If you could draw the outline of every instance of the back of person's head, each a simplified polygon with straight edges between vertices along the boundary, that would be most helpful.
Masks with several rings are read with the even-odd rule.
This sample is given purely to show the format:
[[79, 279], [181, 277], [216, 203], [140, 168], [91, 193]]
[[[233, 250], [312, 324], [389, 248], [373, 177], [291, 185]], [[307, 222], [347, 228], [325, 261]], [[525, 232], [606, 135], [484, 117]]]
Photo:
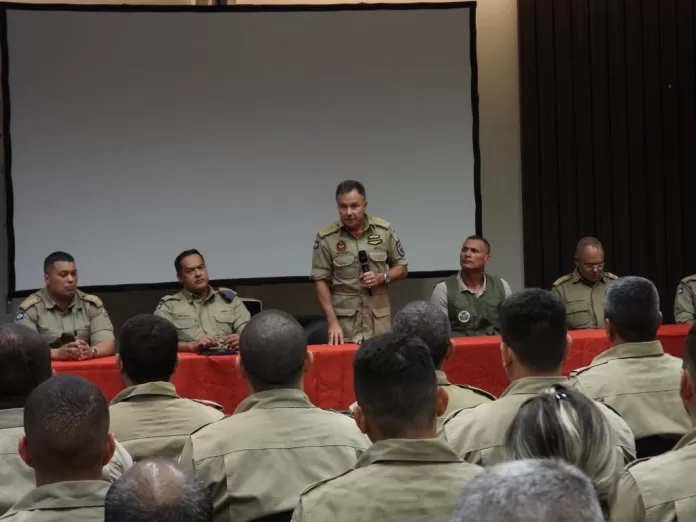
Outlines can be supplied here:
[[396, 314], [393, 321], [392, 333], [415, 336], [420, 338], [429, 348], [435, 367], [440, 369], [451, 345], [451, 325], [448, 317], [440, 308], [426, 301], [419, 300], [409, 303]]
[[487, 468], [476, 476], [464, 487], [453, 515], [452, 522], [603, 522], [604, 518], [591, 482], [582, 472], [572, 465], [556, 460], [521, 460], [508, 462]]
[[607, 290], [604, 303], [604, 309], [605, 319], [611, 323], [607, 325], [607, 330], [610, 340], [615, 341], [617, 336], [624, 342], [646, 342], [655, 340], [657, 331], [663, 319], [660, 311], [659, 295], [655, 286], [650, 280], [635, 276], [628, 276], [617, 279]]
[[616, 451], [613, 432], [606, 418], [595, 402], [578, 392], [571, 391], [560, 385], [556, 385], [538, 396], [528, 399], [521, 407], [506, 434], [505, 448], [511, 459], [557, 458], [572, 464], [584, 472], [593, 483], [604, 514], [608, 518], [618, 476], [623, 464]]
[[286, 388], [294, 388], [298, 386], [304, 372], [309, 370], [312, 355], [307, 352], [307, 343], [304, 330], [297, 320], [288, 313], [277, 310], [266, 310], [252, 317], [240, 336], [240, 361], [243, 368], [243, 374], [255, 392], [269, 389]]
[[178, 338], [176, 328], [166, 319], [150, 314], [140, 314], [129, 319], [124, 325], [120, 334], [118, 355], [122, 371], [130, 380], [134, 384], [139, 384], [158, 381], [169, 381], [177, 366]]
[[515, 358], [525, 367], [534, 372], [546, 373], [555, 371], [560, 368], [565, 357], [568, 346], [566, 312], [564, 304], [557, 296], [546, 290], [530, 288], [513, 294], [505, 299], [499, 307], [500, 325], [503, 342], [514, 354]]
[[373, 439], [378, 438], [402, 438], [409, 434], [424, 432], [434, 428], [437, 416], [446, 408], [446, 398], [442, 406], [441, 393], [436, 384], [435, 369], [430, 351], [424, 342], [418, 337], [393, 333], [387, 333], [365, 341], [356, 352], [354, 359], [354, 387], [358, 405], [354, 413], [360, 429]]
[[16, 324], [5, 324], [0, 326], [0, 404], [4, 407], [23, 407], [26, 399], [35, 388], [52, 376], [50, 347], [39, 333], [25, 326]]
[[93, 472], [97, 477], [101, 476], [101, 469], [110, 459], [114, 451], [114, 442], [113, 435], [109, 433], [109, 411], [107, 401], [96, 386], [82, 377], [71, 375], [62, 375], [52, 377], [37, 387], [28, 398], [24, 410], [24, 424], [25, 436], [20, 442], [20, 454], [27, 464], [34, 468], [38, 478], [39, 474], [50, 476], [54, 479], [71, 480], [69, 477]]
[[110, 487], [105, 500], [105, 522], [213, 522], [213, 504], [210, 492], [200, 479], [186, 471], [176, 463], [167, 459], [146, 459], [133, 466]]

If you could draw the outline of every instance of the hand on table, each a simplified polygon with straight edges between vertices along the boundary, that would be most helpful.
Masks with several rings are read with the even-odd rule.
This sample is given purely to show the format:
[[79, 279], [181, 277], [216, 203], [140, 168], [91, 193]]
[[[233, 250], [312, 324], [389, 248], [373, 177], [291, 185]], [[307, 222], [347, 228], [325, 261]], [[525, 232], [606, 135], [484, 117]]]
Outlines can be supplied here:
[[232, 334], [223, 337], [221, 344], [222, 346], [231, 350], [239, 350], [239, 340], [240, 338], [239, 334]]
[[338, 322], [329, 324], [328, 331], [328, 341], [330, 345], [336, 345], [344, 343], [344, 335], [340, 324]]
[[199, 353], [200, 351], [208, 349], [218, 345], [218, 340], [216, 335], [210, 334], [205, 334], [196, 342], [192, 346], [192, 352]]

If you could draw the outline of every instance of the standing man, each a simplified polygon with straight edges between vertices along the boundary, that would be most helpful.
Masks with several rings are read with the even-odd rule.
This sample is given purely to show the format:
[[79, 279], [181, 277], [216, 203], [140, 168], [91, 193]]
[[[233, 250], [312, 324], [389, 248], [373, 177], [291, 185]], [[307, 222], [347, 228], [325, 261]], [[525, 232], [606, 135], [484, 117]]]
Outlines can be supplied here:
[[559, 296], [565, 303], [569, 330], [604, 328], [604, 298], [607, 288], [618, 278], [614, 274], [604, 271], [604, 251], [601, 242], [593, 237], [585, 237], [578, 242], [574, 259], [576, 268], [573, 273], [566, 275], [554, 281], [552, 291]]
[[317, 296], [328, 322], [329, 344], [341, 344], [345, 342], [359, 343], [378, 334], [388, 332], [390, 328], [390, 309], [388, 285], [407, 277], [407, 262], [404, 250], [389, 222], [366, 214], [367, 204], [365, 187], [358, 181], [348, 180], [340, 183], [336, 190], [336, 199], [340, 220], [324, 227], [318, 232], [313, 248], [311, 279], [315, 281]]
[[209, 277], [204, 258], [196, 248], [179, 253], [174, 262], [177, 277], [183, 288], [180, 292], [163, 297], [153, 313], [170, 321], [176, 327], [179, 342], [178, 347], [179, 352], [196, 352], [216, 348], [223, 350], [237, 350], [239, 346], [239, 335], [250, 320], [250, 313], [234, 291], [227, 289], [213, 289], [209, 284]]
[[437, 306], [449, 317], [453, 337], [495, 335], [500, 334], [500, 325], [498, 306], [504, 298], [512, 294], [509, 284], [502, 279], [484, 272], [491, 259], [490, 252], [490, 243], [483, 237], [474, 235], [469, 237], [464, 241], [460, 254], [460, 271], [436, 285], [431, 296], [431, 303]]
[[44, 272], [45, 288], [31, 295], [20, 304], [15, 318], [15, 322], [29, 327], [39, 332], [51, 346], [51, 355], [53, 360], [84, 360], [113, 355], [115, 347], [115, 339], [112, 324], [101, 300], [96, 296], [83, 293], [77, 289], [78, 278], [75, 260], [70, 254], [63, 252], [54, 252], [44, 260]]
[[696, 316], [696, 273], [681, 280], [678, 286], [675, 298], [674, 313], [676, 323], [693, 323]]

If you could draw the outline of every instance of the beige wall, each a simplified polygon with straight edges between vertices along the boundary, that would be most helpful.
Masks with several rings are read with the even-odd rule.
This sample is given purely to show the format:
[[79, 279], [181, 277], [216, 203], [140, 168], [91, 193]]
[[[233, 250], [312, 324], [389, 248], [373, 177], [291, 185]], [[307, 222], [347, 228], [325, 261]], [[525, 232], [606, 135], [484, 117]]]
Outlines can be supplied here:
[[[519, 94], [517, 32], [517, 0], [480, 0], [478, 4], [477, 25], [480, 113], [480, 127], [483, 221], [483, 232], [492, 243], [493, 255], [490, 271], [508, 280], [514, 290], [523, 287], [521, 184], [520, 163]], [[239, 288], [242, 295], [262, 299], [266, 308], [282, 308], [296, 315], [320, 312], [314, 297], [312, 283], [269, 285]], [[125, 293], [117, 292], [102, 295], [116, 326], [135, 313], [152, 311], [162, 291]], [[428, 297], [436, 279], [411, 279], [394, 285], [391, 290], [393, 308], [398, 309], [411, 300]], [[276, 0], [262, 3], [293, 3], [283, 0]], [[13, 311], [19, 301], [15, 301], [7, 308]], [[457, 259], [452, 259], [453, 271], [457, 266]], [[236, 3], [260, 3], [242, 0]], [[12, 318], [12, 313], [6, 313], [5, 319]], [[7, 277], [2, 277], [2, 286]]]

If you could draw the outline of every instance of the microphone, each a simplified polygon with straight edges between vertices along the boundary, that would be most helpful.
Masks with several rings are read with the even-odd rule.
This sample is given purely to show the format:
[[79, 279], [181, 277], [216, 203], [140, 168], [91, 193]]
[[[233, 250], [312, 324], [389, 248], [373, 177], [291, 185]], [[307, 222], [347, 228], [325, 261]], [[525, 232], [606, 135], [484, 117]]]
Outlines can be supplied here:
[[[367, 252], [364, 250], [360, 250], [358, 253], [359, 260], [361, 265], [362, 272], [364, 273], [370, 271], [369, 266], [369, 261]], [[368, 294], [372, 297], [372, 289], [368, 287]]]

